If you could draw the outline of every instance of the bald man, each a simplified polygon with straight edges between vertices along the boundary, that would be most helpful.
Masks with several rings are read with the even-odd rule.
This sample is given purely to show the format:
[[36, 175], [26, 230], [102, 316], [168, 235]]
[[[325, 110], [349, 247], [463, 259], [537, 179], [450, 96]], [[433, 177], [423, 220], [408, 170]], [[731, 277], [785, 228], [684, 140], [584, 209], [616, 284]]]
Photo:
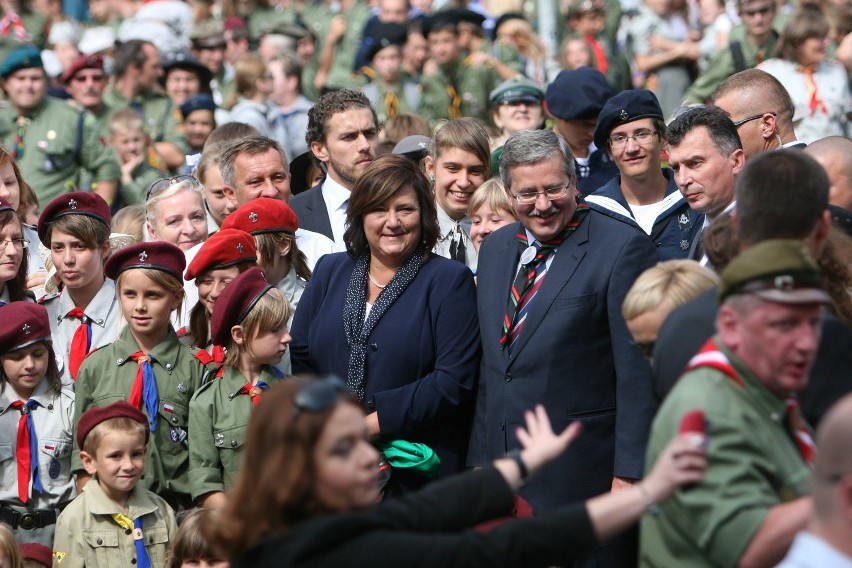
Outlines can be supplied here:
[[852, 449], [849, 444], [852, 434], [852, 395], [847, 395], [834, 405], [825, 418], [816, 440], [819, 450], [816, 457], [812, 482], [813, 518], [806, 531], [799, 532], [788, 554], [777, 568], [816, 568], [821, 567], [852, 568], [852, 478]]
[[805, 151], [818, 161], [823, 167], [828, 175], [830, 183], [829, 194], [829, 204], [852, 212], [852, 140], [838, 136], [832, 136], [818, 140], [807, 147]]
[[728, 113], [735, 124], [742, 143], [746, 160], [763, 151], [781, 148], [805, 148], [806, 144], [796, 138], [793, 123], [794, 107], [789, 94], [783, 85], [773, 76], [761, 70], [755, 69], [747, 69], [729, 77], [716, 88], [711, 97], [712, 104]]

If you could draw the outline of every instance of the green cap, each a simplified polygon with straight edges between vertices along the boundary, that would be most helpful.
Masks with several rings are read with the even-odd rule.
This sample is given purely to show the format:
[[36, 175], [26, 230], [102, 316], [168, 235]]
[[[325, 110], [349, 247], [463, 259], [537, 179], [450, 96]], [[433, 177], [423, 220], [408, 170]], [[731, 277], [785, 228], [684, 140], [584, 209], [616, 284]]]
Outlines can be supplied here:
[[36, 46], [28, 45], [16, 49], [10, 52], [5, 58], [0, 65], [0, 77], [5, 78], [18, 70], [32, 68], [43, 68], [40, 51]]
[[721, 274], [722, 285], [719, 290], [719, 298], [722, 302], [731, 295], [740, 294], [753, 294], [765, 300], [778, 303], [789, 304], [829, 303], [830, 299], [822, 287], [818, 266], [806, 251], [802, 240], [768, 240], [749, 248], [736, 257]]
[[544, 98], [544, 91], [538, 83], [526, 78], [513, 78], [504, 81], [491, 91], [489, 98], [492, 106], [498, 106], [508, 102], [517, 101], [523, 101], [535, 104], [541, 104]]

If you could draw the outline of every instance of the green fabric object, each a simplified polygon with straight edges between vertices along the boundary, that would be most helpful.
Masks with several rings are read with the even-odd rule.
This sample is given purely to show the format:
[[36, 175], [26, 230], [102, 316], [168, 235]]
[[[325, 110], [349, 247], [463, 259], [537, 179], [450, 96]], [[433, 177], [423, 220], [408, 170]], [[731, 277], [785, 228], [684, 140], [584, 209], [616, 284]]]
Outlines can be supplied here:
[[407, 469], [418, 473], [428, 478], [436, 478], [439, 473], [440, 459], [435, 451], [426, 444], [410, 442], [402, 439], [383, 441], [376, 444], [378, 449], [383, 452], [384, 456], [393, 468]]

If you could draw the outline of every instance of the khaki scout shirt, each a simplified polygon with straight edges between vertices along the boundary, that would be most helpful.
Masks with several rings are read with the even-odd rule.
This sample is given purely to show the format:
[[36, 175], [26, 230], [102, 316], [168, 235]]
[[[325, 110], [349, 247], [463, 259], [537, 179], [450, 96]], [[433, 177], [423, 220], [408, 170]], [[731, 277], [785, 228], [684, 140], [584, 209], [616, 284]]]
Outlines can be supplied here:
[[103, 97], [104, 103], [116, 110], [134, 107], [130, 103], [134, 103], [140, 107], [146, 131], [154, 143], [163, 141], [173, 143], [186, 154], [188, 148], [188, 143], [184, 134], [180, 132], [174, 114], [174, 105], [168, 97], [153, 93], [144, 93], [137, 96], [133, 101], [129, 100], [111, 84], [105, 91]]
[[[83, 133], [78, 147], [77, 138], [82, 111], [73, 108], [65, 102], [46, 96], [41, 104], [30, 112], [22, 113], [26, 122], [23, 138], [24, 154], [15, 158], [26, 181], [32, 187], [43, 206], [63, 193], [80, 189], [82, 168], [91, 172], [95, 181], [117, 181], [120, 177], [120, 168], [114, 155], [100, 142], [95, 119], [89, 114], [83, 115]], [[0, 109], [0, 142], [11, 151], [15, 146], [14, 141], [17, 134], [19, 113], [9, 104], [4, 104]]]
[[[227, 490], [234, 484], [241, 465], [249, 418], [254, 407], [249, 396], [238, 394], [239, 389], [248, 382], [236, 368], [226, 367], [221, 379], [212, 380], [198, 391], [190, 403], [190, 445], [190, 466], [189, 479], [192, 496], [194, 500], [208, 493]], [[259, 380], [271, 386], [280, 380], [278, 375], [270, 366], [264, 366]]]
[[[59, 295], [47, 300], [43, 304], [48, 313], [57, 365], [62, 375], [63, 383], [71, 385], [73, 381], [69, 369], [71, 344], [75, 333], [81, 324], [81, 319], [66, 316], [75, 306], [66, 288]], [[90, 352], [115, 341], [118, 336], [122, 319], [120, 307], [116, 298], [115, 285], [113, 280], [106, 278], [101, 288], [83, 312], [91, 328], [91, 339]]]
[[785, 424], [785, 401], [772, 394], [732, 353], [721, 347], [745, 385], [740, 387], [720, 371], [703, 367], [687, 373], [680, 379], [662, 405], [653, 423], [645, 467], [649, 471], [669, 441], [677, 435], [681, 418], [691, 410], [704, 410], [707, 424], [709, 467], [702, 482], [687, 490], [678, 490], [670, 500], [663, 504], [659, 515], [646, 514], [641, 523], [640, 567], [712, 567], [735, 566], [771, 508], [809, 494], [810, 472]]
[[170, 541], [174, 539], [177, 529], [172, 509], [163, 499], [138, 484], [131, 493], [125, 511], [107, 496], [95, 476], [85, 486], [83, 491], [62, 513], [57, 520], [55, 541], [53, 546], [54, 568], [114, 568], [135, 566], [137, 557], [133, 533], [119, 526], [111, 515], [120, 513], [134, 520], [142, 516], [142, 535], [152, 568], [161, 568], [165, 566]]
[[[489, 109], [489, 95], [499, 79], [494, 68], [487, 65], [472, 67], [464, 61], [460, 61], [454, 73], [445, 66], [441, 66], [435, 74], [421, 77], [422, 93], [419, 114], [433, 124], [439, 120], [449, 118], [449, 109], [451, 105], [450, 86], [454, 87], [456, 93], [461, 99], [461, 116], [479, 119], [490, 124]], [[455, 74], [455, 81], [450, 80]]]
[[[189, 496], [189, 454], [187, 446], [189, 402], [195, 392], [202, 384], [205, 368], [194, 356], [195, 350], [181, 345], [172, 328], [166, 338], [151, 351], [159, 398], [159, 410], [145, 459], [145, 470], [142, 485], [168, 499], [170, 494]], [[138, 365], [129, 358], [131, 354], [141, 350], [127, 327], [120, 334], [117, 341], [91, 353], [81, 366], [76, 384], [76, 400], [75, 425], [86, 410], [92, 407], [102, 407], [120, 400], [127, 400], [136, 377]], [[76, 442], [72, 465], [75, 472], [82, 469]], [[143, 403], [141, 410], [147, 412]]]
[[[35, 458], [43, 489], [40, 493], [32, 488], [33, 478], [30, 479], [28, 504], [24, 505], [18, 497], [17, 448], [17, 434], [21, 415], [20, 411], [11, 407], [12, 403], [20, 399], [8, 382], [0, 397], [0, 503], [21, 509], [38, 510], [58, 509], [75, 498], [76, 488], [71, 470], [72, 430], [74, 407], [74, 392], [66, 386], [58, 393], [50, 389], [47, 380], [43, 379], [36, 387], [30, 399], [38, 401], [40, 406], [32, 411], [33, 425], [36, 433], [38, 454]], [[20, 528], [14, 530], [18, 542], [36, 542], [51, 546], [55, 526], [51, 525], [43, 528], [27, 530]]]

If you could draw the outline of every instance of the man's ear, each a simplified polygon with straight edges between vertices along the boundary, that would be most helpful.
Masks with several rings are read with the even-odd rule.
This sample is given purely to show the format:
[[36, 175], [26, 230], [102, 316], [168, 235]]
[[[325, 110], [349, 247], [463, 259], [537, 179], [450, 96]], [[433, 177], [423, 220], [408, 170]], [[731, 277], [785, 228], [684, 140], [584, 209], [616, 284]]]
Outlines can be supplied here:
[[315, 141], [310, 142], [310, 150], [319, 161], [324, 163], [328, 163], [329, 158], [325, 144], [321, 142]]
[[777, 133], [777, 119], [774, 114], [766, 113], [761, 119], [761, 135], [765, 140], [774, 139]]
[[97, 471], [95, 458], [87, 452], [81, 450], [79, 456], [84, 469], [89, 475], [94, 475]]

